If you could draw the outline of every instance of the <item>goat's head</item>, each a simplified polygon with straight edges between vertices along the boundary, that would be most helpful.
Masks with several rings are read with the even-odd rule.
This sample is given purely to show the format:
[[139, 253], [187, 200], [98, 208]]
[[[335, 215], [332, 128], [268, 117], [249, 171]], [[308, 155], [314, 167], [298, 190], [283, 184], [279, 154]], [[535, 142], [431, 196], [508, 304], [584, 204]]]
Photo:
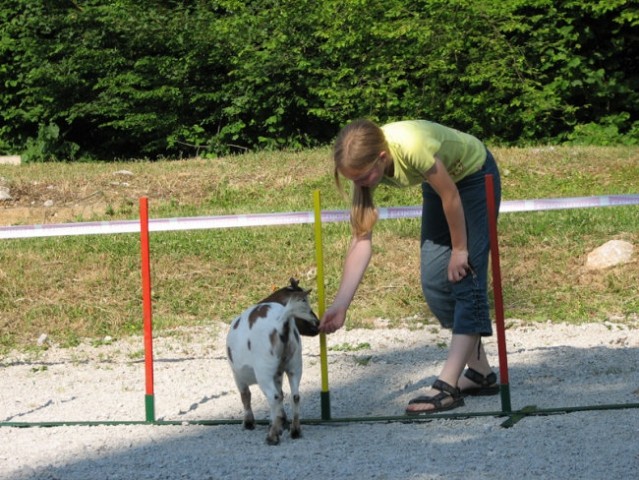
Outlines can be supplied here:
[[296, 302], [295, 324], [300, 334], [306, 336], [315, 336], [319, 334], [319, 319], [312, 309], [308, 301], [308, 296], [312, 290], [300, 288], [298, 280], [291, 278], [288, 286], [276, 290], [270, 295], [259, 303], [272, 302], [279, 303], [285, 305], [292, 301]]

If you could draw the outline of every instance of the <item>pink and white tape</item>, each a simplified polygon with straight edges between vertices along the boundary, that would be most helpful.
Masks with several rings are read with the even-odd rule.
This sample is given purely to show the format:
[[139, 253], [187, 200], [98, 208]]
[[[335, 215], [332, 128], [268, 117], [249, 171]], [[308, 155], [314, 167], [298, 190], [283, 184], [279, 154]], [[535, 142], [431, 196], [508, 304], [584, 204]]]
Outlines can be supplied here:
[[[173, 218], [149, 220], [149, 231], [153, 232], [246, 227], [314, 223], [314, 215], [312, 211], [307, 212], [292, 212]], [[88, 222], [8, 226], [0, 227], [0, 239], [7, 239], [106, 234], [140, 233], [140, 225], [138, 220]], [[617, 195], [501, 201], [500, 213], [603, 207], [633, 205], [639, 205], [639, 194]], [[415, 218], [421, 216], [421, 206], [379, 208], [380, 219]], [[349, 221], [349, 212], [344, 210], [325, 210], [320, 214], [323, 223]]]

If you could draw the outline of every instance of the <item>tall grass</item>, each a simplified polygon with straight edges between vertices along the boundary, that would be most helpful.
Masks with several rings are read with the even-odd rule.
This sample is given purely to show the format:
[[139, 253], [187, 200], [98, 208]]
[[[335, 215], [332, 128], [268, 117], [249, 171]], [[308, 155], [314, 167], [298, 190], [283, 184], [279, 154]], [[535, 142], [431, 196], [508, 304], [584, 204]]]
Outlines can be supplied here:
[[[349, 208], [333, 187], [330, 151], [323, 149], [302, 152], [263, 153], [209, 160], [91, 164], [0, 166], [0, 176], [16, 199], [0, 210], [0, 223], [35, 223], [33, 217], [49, 222], [137, 218], [137, 197], [148, 195], [152, 218], [242, 213], [312, 211], [312, 192], [320, 188], [324, 210]], [[140, 240], [136, 234], [0, 240], [0, 351], [32, 345], [42, 332], [61, 345], [73, 345], [84, 337], [117, 337], [141, 332]], [[588, 271], [583, 267], [587, 253], [610, 239], [625, 239], [639, 246], [639, 206], [502, 214], [499, 223], [501, 260], [506, 316], [526, 321], [579, 322], [611, 320], [635, 323], [639, 309], [639, 261], [601, 271]], [[152, 289], [155, 331], [227, 320], [294, 276], [316, 291], [315, 243], [312, 224], [156, 233], [151, 233]], [[554, 148], [494, 149], [502, 171], [504, 200], [631, 193], [639, 193], [639, 148]], [[376, 228], [373, 259], [349, 313], [348, 327], [419, 326], [435, 322], [422, 299], [419, 281], [419, 219], [382, 220]], [[329, 302], [338, 288], [343, 258], [351, 237], [348, 223], [331, 223], [323, 226], [325, 288]], [[404, 190], [378, 188], [377, 197], [379, 206], [417, 205], [420, 201], [419, 188]], [[55, 205], [47, 210], [41, 204], [51, 198]]]

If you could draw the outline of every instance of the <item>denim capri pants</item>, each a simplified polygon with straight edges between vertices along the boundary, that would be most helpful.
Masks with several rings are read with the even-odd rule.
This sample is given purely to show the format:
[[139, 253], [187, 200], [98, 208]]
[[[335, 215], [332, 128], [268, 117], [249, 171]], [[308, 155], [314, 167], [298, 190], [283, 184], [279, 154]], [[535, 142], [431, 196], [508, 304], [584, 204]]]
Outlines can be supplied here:
[[472, 271], [459, 282], [450, 282], [446, 276], [452, 248], [450, 234], [440, 197], [427, 182], [422, 183], [423, 203], [421, 238], [421, 280], [423, 293], [429, 308], [444, 328], [452, 329], [453, 334], [465, 334], [487, 336], [492, 335], [492, 326], [490, 318], [487, 287], [488, 265], [490, 245], [485, 184], [485, 175], [492, 174], [494, 183], [495, 204], [498, 211], [501, 198], [501, 185], [499, 172], [493, 155], [487, 149], [487, 157], [482, 169], [457, 182], [465, 216], [469, 256], [469, 261]]

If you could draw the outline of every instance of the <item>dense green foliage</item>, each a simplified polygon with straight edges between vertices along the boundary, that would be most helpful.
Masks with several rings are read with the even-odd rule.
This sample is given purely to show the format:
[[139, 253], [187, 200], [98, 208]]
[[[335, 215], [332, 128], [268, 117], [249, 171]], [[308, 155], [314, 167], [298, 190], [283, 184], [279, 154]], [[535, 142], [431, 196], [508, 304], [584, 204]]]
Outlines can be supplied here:
[[327, 144], [346, 121], [363, 116], [384, 122], [404, 118], [429, 118], [504, 144], [563, 142], [601, 144], [639, 142], [639, 8], [638, 0], [553, 1], [549, 0], [286, 0], [147, 0], [0, 0], [0, 153], [22, 153], [26, 160], [97, 158], [172, 157], [271, 148], [295, 148]]

